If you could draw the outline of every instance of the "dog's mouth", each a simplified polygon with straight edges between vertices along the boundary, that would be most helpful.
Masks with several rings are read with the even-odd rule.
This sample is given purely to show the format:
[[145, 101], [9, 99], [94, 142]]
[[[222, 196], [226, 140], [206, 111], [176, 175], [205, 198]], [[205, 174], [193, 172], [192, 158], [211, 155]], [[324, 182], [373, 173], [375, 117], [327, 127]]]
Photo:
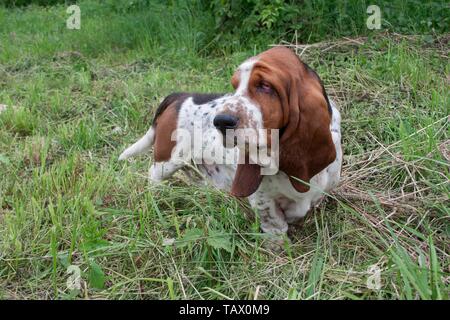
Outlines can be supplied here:
[[224, 147], [230, 149], [231, 149], [235, 148], [238, 144], [238, 139], [234, 133], [230, 134], [222, 133], [222, 142]]
[[[266, 160], [272, 156], [271, 151], [271, 146], [267, 142], [265, 136], [259, 136], [258, 134], [254, 133], [249, 136], [243, 135], [238, 132], [239, 128], [234, 130], [229, 130], [225, 133], [219, 131], [222, 137], [222, 141], [224, 148], [229, 149], [237, 148], [240, 152], [240, 158], [239, 163], [254, 164], [259, 165], [263, 167], [268, 166], [270, 161]], [[248, 130], [254, 130], [253, 128]]]
[[231, 149], [237, 147], [241, 150], [246, 152], [247, 154], [252, 148], [255, 149], [256, 147], [256, 151], [258, 151], [262, 148], [266, 148], [266, 146], [262, 146], [257, 142], [252, 141], [248, 139], [240, 139], [233, 133], [231, 134], [222, 134], [222, 142], [224, 147], [227, 148]]
[[263, 145], [252, 143], [247, 142], [243, 145], [239, 144], [233, 146], [239, 149], [241, 156], [241, 160], [245, 158], [245, 162], [243, 163], [250, 164], [257, 164], [261, 166], [265, 166], [265, 164], [261, 162], [262, 157], [267, 157], [268, 154], [270, 157], [270, 147], [265, 146], [267, 145]]

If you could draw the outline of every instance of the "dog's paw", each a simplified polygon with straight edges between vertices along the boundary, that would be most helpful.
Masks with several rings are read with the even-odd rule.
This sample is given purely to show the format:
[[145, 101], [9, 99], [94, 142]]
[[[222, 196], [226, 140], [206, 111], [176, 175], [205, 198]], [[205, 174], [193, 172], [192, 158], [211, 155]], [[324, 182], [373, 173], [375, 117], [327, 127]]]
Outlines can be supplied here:
[[285, 251], [285, 250], [291, 243], [290, 239], [284, 234], [281, 234], [277, 235], [267, 235], [264, 240], [262, 245], [265, 249], [274, 253], [281, 253]]

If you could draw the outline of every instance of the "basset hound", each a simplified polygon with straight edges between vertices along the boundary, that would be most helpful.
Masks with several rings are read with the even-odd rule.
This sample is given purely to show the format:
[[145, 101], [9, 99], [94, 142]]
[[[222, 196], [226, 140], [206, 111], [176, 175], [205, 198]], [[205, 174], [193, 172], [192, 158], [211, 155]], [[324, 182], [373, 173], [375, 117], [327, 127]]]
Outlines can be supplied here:
[[[252, 207], [260, 216], [261, 229], [279, 239], [288, 231], [288, 224], [294, 223], [301, 218], [329, 191], [339, 183], [342, 159], [340, 121], [340, 114], [333, 101], [329, 100], [319, 76], [286, 47], [274, 47], [241, 63], [230, 80], [236, 92], [229, 94], [204, 94], [174, 93], [165, 98], [156, 111], [153, 124], [145, 135], [121, 154], [119, 159], [123, 160], [153, 148], [154, 162], [149, 171], [149, 179], [155, 183], [169, 177], [179, 169], [194, 161], [207, 180], [215, 186], [239, 197], [247, 197]], [[263, 175], [264, 164], [241, 155], [248, 153], [248, 147], [252, 144], [259, 148], [271, 150], [275, 131], [279, 137], [277, 155], [278, 171], [274, 174]], [[266, 129], [267, 135], [248, 141], [245, 148], [236, 145], [236, 135], [228, 135], [245, 128]], [[205, 156], [205, 149], [223, 150], [223, 158], [230, 156], [236, 161], [234, 152], [245, 161], [221, 162]], [[195, 152], [192, 143], [202, 139], [200, 148]], [[195, 137], [196, 130], [201, 131], [201, 138]]]

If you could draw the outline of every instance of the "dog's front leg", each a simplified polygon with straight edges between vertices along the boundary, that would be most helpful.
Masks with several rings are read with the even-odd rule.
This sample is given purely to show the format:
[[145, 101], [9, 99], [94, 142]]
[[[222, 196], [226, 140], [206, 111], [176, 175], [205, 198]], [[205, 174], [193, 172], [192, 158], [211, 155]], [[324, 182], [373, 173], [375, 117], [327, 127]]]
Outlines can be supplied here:
[[257, 192], [249, 197], [250, 204], [254, 210], [258, 212], [260, 219], [260, 224], [261, 230], [269, 236], [265, 246], [270, 249], [279, 250], [283, 248], [283, 245], [286, 239], [286, 234], [288, 229], [288, 225], [282, 210], [273, 199], [269, 198], [262, 192]]

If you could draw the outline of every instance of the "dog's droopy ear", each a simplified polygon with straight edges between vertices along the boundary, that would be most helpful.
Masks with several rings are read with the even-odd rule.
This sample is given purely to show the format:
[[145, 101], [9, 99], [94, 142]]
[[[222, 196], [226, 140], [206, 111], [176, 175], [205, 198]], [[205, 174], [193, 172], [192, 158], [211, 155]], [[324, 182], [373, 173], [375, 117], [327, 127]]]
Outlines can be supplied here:
[[261, 167], [256, 164], [238, 164], [234, 179], [232, 184], [231, 193], [233, 196], [240, 197], [247, 197], [254, 193], [258, 188], [261, 182], [263, 177], [261, 174]]
[[288, 175], [293, 186], [298, 192], [308, 192], [310, 179], [325, 168], [336, 159], [336, 152], [330, 130], [331, 115], [328, 106], [327, 99], [317, 75], [311, 71], [311, 73], [304, 74], [300, 77], [292, 77], [292, 82], [289, 102], [292, 114], [298, 114], [298, 117], [291, 117], [286, 129], [289, 135], [281, 137], [280, 146], [280, 169]]

